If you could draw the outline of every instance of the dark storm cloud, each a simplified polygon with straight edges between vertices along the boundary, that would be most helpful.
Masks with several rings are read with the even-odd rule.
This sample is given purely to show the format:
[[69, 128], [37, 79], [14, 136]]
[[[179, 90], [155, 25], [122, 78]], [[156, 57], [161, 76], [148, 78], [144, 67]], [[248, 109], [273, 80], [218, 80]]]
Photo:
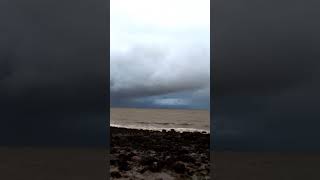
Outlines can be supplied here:
[[319, 58], [320, 38], [320, 25], [317, 19], [320, 14], [317, 8], [320, 4], [316, 2], [298, 1], [240, 1], [229, 0], [214, 2], [213, 21], [214, 50], [213, 54], [214, 62], [213, 77], [214, 95], [213, 99], [214, 109], [213, 116], [216, 134], [215, 140], [217, 149], [227, 148], [252, 150], [257, 149], [289, 149], [294, 150], [309, 149], [313, 147], [320, 148], [320, 144], [315, 142], [320, 136], [315, 127], [319, 127], [320, 123], [316, 119], [320, 118], [318, 111], [319, 96], [320, 64]]
[[206, 61], [208, 54], [199, 52], [194, 54], [190, 53], [186, 55], [178, 57], [168, 57], [171, 55], [167, 52], [155, 49], [141, 48], [135, 48], [127, 53], [116, 56], [114, 54], [111, 67], [111, 81], [110, 85], [111, 93], [111, 97], [113, 101], [117, 101], [117, 99], [127, 99], [160, 95], [189, 91], [194, 91], [208, 87], [209, 79], [209, 74], [208, 61]]
[[[77, 138], [77, 133], [90, 134], [95, 137], [101, 136], [104, 127], [97, 126], [95, 131], [89, 130], [83, 125], [78, 131], [76, 126], [88, 120], [78, 113], [90, 113], [98, 118], [93, 118], [92, 124], [106, 124], [106, 100], [108, 76], [107, 70], [108, 66], [107, 57], [108, 45], [107, 32], [107, 3], [103, 1], [43, 1], [37, 0], [27, 1], [16, 0], [14, 1], [1, 1], [0, 10], [1, 14], [0, 39], [0, 83], [1, 132], [12, 132], [12, 143], [16, 141], [35, 143], [40, 142], [45, 144], [43, 140], [47, 138], [49, 144], [59, 132], [62, 145], [64, 136]], [[2, 142], [10, 141], [10, 136], [5, 137], [1, 135]], [[87, 135], [83, 135], [83, 143], [89, 143], [89, 139], [85, 139]]]
[[126, 99], [116, 98], [118, 99], [113, 100], [112, 105], [114, 106], [118, 106], [133, 107], [138, 108], [136, 107], [145, 108], [171, 108], [192, 109], [209, 109], [210, 107], [207, 94], [196, 93], [191, 91], [187, 91], [185, 92], [180, 92], [165, 94], [163, 94], [155, 96], [146, 96], [134, 98]]

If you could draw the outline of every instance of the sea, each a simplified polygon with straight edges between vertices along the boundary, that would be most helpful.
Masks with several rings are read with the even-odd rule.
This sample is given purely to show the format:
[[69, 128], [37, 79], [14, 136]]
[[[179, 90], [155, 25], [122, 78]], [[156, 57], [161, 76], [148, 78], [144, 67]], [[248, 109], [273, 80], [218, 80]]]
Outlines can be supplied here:
[[119, 127], [137, 129], [160, 130], [169, 130], [173, 129], [181, 132], [186, 131], [190, 131], [192, 132], [197, 131], [210, 133], [210, 112], [207, 110], [180, 109], [162, 109], [124, 108], [111, 108], [110, 119], [110, 123], [111, 127]]

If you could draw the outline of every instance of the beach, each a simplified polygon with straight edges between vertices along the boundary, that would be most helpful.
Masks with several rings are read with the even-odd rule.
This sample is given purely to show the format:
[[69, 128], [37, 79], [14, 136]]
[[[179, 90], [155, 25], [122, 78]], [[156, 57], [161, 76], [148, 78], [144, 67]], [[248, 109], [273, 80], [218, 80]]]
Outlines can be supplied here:
[[178, 132], [174, 130], [165, 131], [145, 130], [123, 128], [111, 127], [111, 140], [110, 163], [110, 171], [111, 179], [138, 179], [162, 180], [189, 179], [210, 179], [209, 175], [210, 171], [209, 160], [210, 162], [209, 143], [210, 135], [206, 132]]

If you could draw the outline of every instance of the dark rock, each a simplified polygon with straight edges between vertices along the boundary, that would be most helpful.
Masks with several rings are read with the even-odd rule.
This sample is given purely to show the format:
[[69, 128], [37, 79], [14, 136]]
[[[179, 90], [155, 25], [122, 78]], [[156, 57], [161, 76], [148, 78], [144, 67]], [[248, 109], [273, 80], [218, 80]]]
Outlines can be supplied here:
[[201, 156], [201, 160], [204, 164], [208, 159], [209, 158], [205, 156]]
[[190, 169], [185, 169], [187, 170], [187, 174], [190, 176], [192, 176], [194, 173], [194, 171]]
[[[204, 164], [208, 164], [209, 160], [209, 146], [210, 134], [187, 132], [178, 132], [173, 129], [168, 131], [153, 131], [119, 128], [115, 128], [111, 127], [111, 148], [110, 165], [116, 167], [119, 174], [123, 179], [126, 174], [130, 180], [131, 177], [131, 172], [127, 174], [125, 171], [135, 170], [133, 173], [139, 173], [143, 174], [147, 171], [154, 172], [161, 172], [164, 168], [168, 171], [173, 171], [179, 174], [178, 177], [186, 177], [184, 179], [189, 179], [192, 177], [196, 177], [196, 179], [202, 179], [208, 176], [209, 172], [209, 166], [204, 166]], [[113, 177], [118, 177], [117, 173], [113, 172]]]
[[146, 168], [141, 168], [143, 169], [139, 170], [140, 171], [138, 172], [142, 174], [148, 170], [148, 168], [144, 167]]
[[112, 176], [110, 177], [117, 178], [121, 178], [122, 177], [120, 173], [117, 171], [112, 171], [110, 175]]
[[177, 162], [173, 165], [173, 169], [176, 170], [174, 171], [181, 174], [185, 172], [186, 168], [184, 164], [181, 162]]
[[119, 141], [120, 140], [119, 136], [116, 136], [112, 137], [114, 141]]
[[116, 165], [118, 162], [118, 160], [114, 159], [110, 159], [110, 165]]
[[158, 164], [158, 162], [153, 162], [152, 165], [149, 166], [150, 171], [155, 172], [159, 172], [161, 169]]
[[154, 163], [152, 162], [156, 162], [159, 160], [152, 156], [148, 156], [144, 158], [143, 157], [141, 164], [144, 165], [151, 165]]
[[121, 154], [118, 156], [119, 160], [119, 161], [123, 162], [126, 161], [127, 161], [131, 158], [127, 155], [125, 154]]
[[131, 157], [135, 156], [137, 155], [133, 152], [130, 152], [128, 155], [129, 158], [133, 158]]
[[168, 156], [165, 160], [165, 164], [166, 166], [171, 167], [176, 161], [176, 159], [172, 157]]
[[188, 154], [190, 152], [186, 149], [182, 149], [177, 152], [180, 154]]
[[112, 147], [110, 153], [113, 154], [117, 153], [118, 152], [118, 148], [117, 148], [113, 146]]
[[188, 155], [181, 155], [180, 157], [179, 155], [179, 160], [180, 160], [187, 163], [195, 163], [196, 161], [194, 158]]
[[141, 157], [137, 156], [133, 156], [132, 155], [131, 160], [135, 162], [140, 162], [141, 161]]
[[119, 166], [118, 169], [122, 171], [129, 171], [130, 169], [129, 164], [125, 161], [121, 161], [123, 162], [119, 162]]
[[110, 165], [116, 165], [118, 162], [118, 160], [115, 155], [111, 154], [110, 155]]

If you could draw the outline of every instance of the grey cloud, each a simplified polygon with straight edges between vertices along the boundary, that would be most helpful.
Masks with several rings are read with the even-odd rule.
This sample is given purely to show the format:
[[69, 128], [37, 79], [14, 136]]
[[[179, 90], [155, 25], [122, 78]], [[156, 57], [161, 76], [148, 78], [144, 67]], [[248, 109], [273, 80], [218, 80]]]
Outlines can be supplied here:
[[[149, 107], [159, 103], [154, 102], [161, 102], [165, 95], [186, 102], [190, 102], [191, 107], [194, 105], [189, 96], [200, 96], [193, 93], [203, 89], [208, 89], [210, 79], [209, 26], [209, 10], [208, 6], [209, 1], [199, 1], [195, 6], [193, 2], [183, 2], [187, 6], [180, 6], [179, 2], [164, 1], [152, 3], [148, 1], [141, 1], [137, 4], [131, 4], [131, 1], [120, 1], [111, 1], [111, 27], [110, 31], [111, 41], [111, 87], [111, 105], [115, 105], [140, 106]], [[208, 102], [209, 91], [203, 91], [207, 99], [204, 101]], [[190, 16], [189, 9], [198, 12]], [[166, 8], [166, 15], [163, 15], [162, 8]], [[170, 9], [165, 5], [171, 4]], [[180, 97], [183, 93], [186, 97]], [[149, 17], [144, 15], [149, 13]]]
[[113, 54], [111, 66], [111, 98], [116, 99], [126, 99], [152, 96], [189, 91], [194, 91], [208, 87], [210, 81], [209, 76], [210, 71], [207, 59], [209, 59], [207, 52], [183, 52], [186, 54], [180, 55], [177, 51], [173, 55], [164, 50], [159, 49], [150, 49], [141, 47], [139, 48], [134, 48], [130, 51], [124, 54]]

